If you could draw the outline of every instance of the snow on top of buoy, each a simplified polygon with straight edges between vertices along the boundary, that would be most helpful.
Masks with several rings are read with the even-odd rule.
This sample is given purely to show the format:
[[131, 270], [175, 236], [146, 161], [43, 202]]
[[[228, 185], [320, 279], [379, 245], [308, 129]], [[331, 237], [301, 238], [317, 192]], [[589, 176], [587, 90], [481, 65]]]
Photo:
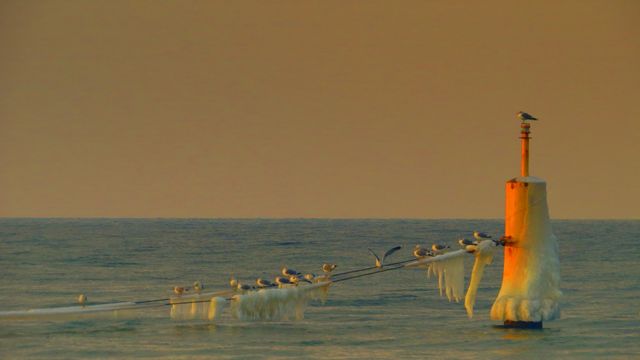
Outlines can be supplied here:
[[516, 177], [509, 180], [508, 182], [512, 182], [531, 183], [547, 183], [544, 179], [532, 176], [523, 177], [519, 176], [521, 177]]

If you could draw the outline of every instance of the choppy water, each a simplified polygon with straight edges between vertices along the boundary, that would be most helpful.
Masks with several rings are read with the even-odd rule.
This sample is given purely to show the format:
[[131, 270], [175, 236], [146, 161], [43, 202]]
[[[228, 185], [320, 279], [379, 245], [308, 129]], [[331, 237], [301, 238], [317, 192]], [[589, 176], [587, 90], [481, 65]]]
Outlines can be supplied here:
[[[495, 327], [487, 314], [499, 288], [502, 269], [502, 253], [486, 271], [478, 296], [475, 319], [468, 320], [462, 304], [450, 303], [438, 295], [436, 284], [419, 270], [395, 271], [332, 286], [327, 304], [312, 303], [301, 322], [241, 322], [226, 315], [214, 324], [203, 321], [171, 321], [168, 308], [163, 308], [121, 318], [102, 317], [65, 321], [0, 321], [0, 358], [267, 358], [512, 358], [516, 357], [533, 358], [640, 358], [640, 221], [556, 221], [553, 228], [560, 241], [563, 293], [562, 320], [545, 323], [545, 330], [508, 330]], [[87, 293], [91, 302], [152, 299], [169, 295], [171, 286], [201, 280], [210, 288], [225, 288], [231, 272], [241, 279], [275, 275], [282, 264], [301, 270], [317, 272], [324, 261], [336, 262], [343, 270], [372, 264], [366, 247], [381, 251], [399, 243], [407, 247], [395, 258], [407, 258], [413, 244], [438, 241], [450, 242], [477, 229], [500, 235], [503, 225], [501, 221], [473, 220], [154, 220], [115, 219], [77, 220], [46, 219], [0, 219], [0, 311], [73, 304], [78, 293]], [[467, 275], [473, 259], [467, 259]]]

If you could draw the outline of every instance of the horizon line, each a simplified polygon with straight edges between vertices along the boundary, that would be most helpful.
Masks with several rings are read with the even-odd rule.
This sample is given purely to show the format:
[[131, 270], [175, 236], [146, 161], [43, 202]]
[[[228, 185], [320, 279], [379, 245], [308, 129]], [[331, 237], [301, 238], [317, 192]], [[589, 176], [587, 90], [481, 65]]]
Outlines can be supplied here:
[[[412, 217], [168, 217], [136, 216], [132, 217], [112, 216], [17, 216], [0, 216], [0, 220], [23, 219], [31, 219], [35, 220], [39, 219], [80, 220], [116, 220], [120, 219], [137, 220], [472, 220], [503, 221], [503, 218], [471, 218], [463, 217], [459, 218], [447, 217], [422, 218]], [[567, 220], [618, 221], [638, 221], [640, 218], [601, 218], [596, 217], [592, 218], [550, 218], [551, 221], [558, 220], [564, 221]]]

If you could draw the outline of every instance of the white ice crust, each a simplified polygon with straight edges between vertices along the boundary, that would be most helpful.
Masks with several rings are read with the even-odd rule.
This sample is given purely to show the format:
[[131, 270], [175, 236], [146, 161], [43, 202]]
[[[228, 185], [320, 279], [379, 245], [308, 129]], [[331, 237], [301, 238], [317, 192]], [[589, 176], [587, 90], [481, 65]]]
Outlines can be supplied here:
[[511, 236], [510, 242], [505, 248], [505, 267], [501, 289], [491, 309], [491, 318], [495, 320], [525, 321], [538, 322], [556, 319], [560, 316], [559, 301], [561, 294], [559, 287], [560, 279], [560, 271], [557, 240], [551, 229], [546, 198], [546, 184], [544, 180], [532, 177], [514, 179], [507, 183], [507, 198], [505, 224], [505, 235]]

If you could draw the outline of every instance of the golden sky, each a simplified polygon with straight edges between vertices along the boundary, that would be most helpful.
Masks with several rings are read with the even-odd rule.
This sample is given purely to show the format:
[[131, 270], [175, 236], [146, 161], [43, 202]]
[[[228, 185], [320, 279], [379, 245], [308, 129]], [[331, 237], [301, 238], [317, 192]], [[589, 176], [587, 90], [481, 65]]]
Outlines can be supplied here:
[[501, 218], [504, 210], [504, 181], [519, 174], [519, 123], [514, 113], [522, 109], [541, 118], [532, 128], [532, 175], [546, 178], [552, 218], [640, 218], [640, 1], [83, 1], [4, 1], [0, 2], [0, 217], [320, 217]]

